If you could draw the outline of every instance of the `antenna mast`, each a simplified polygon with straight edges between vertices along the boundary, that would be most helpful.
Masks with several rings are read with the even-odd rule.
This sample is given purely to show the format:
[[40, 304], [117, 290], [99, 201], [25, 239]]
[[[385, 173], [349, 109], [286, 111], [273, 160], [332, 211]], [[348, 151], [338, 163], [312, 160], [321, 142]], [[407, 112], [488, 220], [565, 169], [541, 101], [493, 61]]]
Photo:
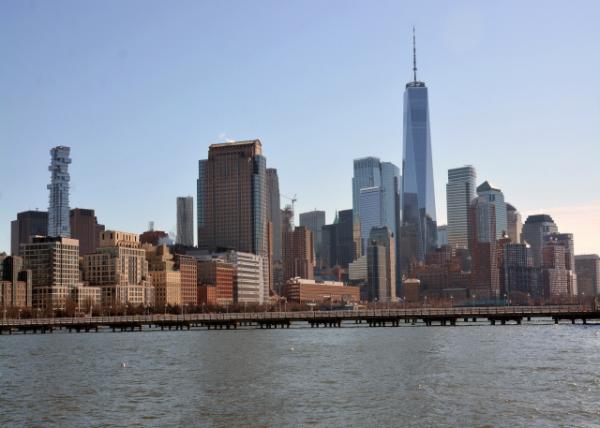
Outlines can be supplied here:
[[417, 82], [417, 74], [416, 55], [416, 41], [415, 32], [415, 28], [413, 25], [413, 66], [414, 82]]

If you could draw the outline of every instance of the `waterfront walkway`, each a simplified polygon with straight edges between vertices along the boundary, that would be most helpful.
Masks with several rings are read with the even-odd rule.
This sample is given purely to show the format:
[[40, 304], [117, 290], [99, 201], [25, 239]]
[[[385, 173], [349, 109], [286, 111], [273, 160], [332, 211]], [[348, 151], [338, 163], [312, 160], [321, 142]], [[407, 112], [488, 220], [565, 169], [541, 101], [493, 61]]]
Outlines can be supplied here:
[[0, 322], [0, 334], [25, 333], [49, 333], [58, 329], [65, 329], [71, 332], [87, 332], [108, 329], [114, 331], [141, 331], [144, 327], [177, 330], [196, 328], [221, 329], [236, 329], [240, 326], [252, 326], [256, 328], [288, 328], [293, 323], [313, 327], [342, 327], [342, 323], [364, 324], [373, 327], [398, 326], [402, 323], [412, 325], [446, 325], [453, 326], [459, 323], [479, 322], [484, 321], [494, 325], [517, 324], [537, 318], [553, 319], [556, 324], [561, 321], [578, 322], [585, 324], [589, 321], [600, 321], [600, 311], [596, 308], [579, 305], [561, 305], [559, 306], [521, 306], [390, 309], [323, 311], [231, 313], [202, 313], [175, 315], [163, 314], [124, 316], [114, 316], [14, 319], [5, 319]]

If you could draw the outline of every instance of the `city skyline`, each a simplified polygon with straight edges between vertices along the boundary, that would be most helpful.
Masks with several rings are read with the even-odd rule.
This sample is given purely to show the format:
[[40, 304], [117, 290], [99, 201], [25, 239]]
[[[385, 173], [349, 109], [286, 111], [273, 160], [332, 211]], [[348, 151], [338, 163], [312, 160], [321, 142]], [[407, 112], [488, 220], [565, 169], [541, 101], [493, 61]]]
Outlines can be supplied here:
[[[148, 221], [154, 220], [160, 229], [175, 231], [175, 213], [170, 202], [179, 194], [195, 194], [196, 163], [206, 152], [209, 145], [224, 140], [262, 139], [270, 166], [278, 168], [281, 194], [298, 194], [296, 213], [317, 209], [326, 211], [330, 219], [335, 212], [352, 206], [348, 182], [351, 178], [352, 160], [364, 156], [375, 156], [401, 165], [402, 102], [401, 95], [404, 83], [411, 77], [410, 23], [402, 21], [392, 29], [388, 20], [373, 42], [385, 40], [385, 48], [378, 46], [375, 64], [393, 69], [383, 83], [389, 93], [387, 103], [376, 109], [376, 120], [355, 121], [362, 114], [353, 107], [337, 112], [329, 126], [308, 127], [307, 139], [325, 131], [310, 148], [324, 148], [323, 160], [301, 150], [291, 154], [288, 144], [296, 142], [297, 124], [286, 119], [289, 131], [261, 116], [261, 126], [251, 126], [236, 112], [227, 121], [234, 125], [229, 129], [217, 120], [198, 133], [183, 122], [173, 123], [173, 116], [187, 115], [180, 107], [170, 112], [169, 125], [159, 129], [159, 140], [152, 140], [150, 145], [162, 161], [155, 166], [174, 170], [162, 184], [154, 171], [146, 172], [134, 157], [145, 140], [144, 133], [127, 135], [118, 125], [116, 134], [99, 128], [113, 120], [104, 109], [97, 125], [79, 114], [82, 123], [69, 119], [75, 114], [70, 105], [64, 105], [63, 117], [47, 111], [42, 119], [39, 111], [28, 104], [38, 97], [48, 105], [55, 107], [56, 86], [63, 87], [69, 80], [57, 69], [47, 70], [55, 83], [37, 82], [40, 93], [28, 95], [23, 102], [0, 103], [0, 112], [9, 119], [7, 127], [3, 127], [0, 157], [7, 160], [0, 171], [0, 179], [11, 184], [18, 177], [19, 186], [3, 187], [0, 197], [0, 250], [10, 250], [10, 222], [19, 211], [47, 208], [47, 150], [54, 145], [70, 146], [72, 150], [70, 207], [93, 208], [102, 222], [117, 230], [143, 231]], [[446, 40], [426, 22], [415, 19], [419, 38], [419, 73], [431, 89], [432, 138], [438, 224], [445, 224], [445, 186], [447, 169], [472, 164], [478, 171], [478, 185], [487, 179], [497, 185], [525, 219], [531, 214], [550, 214], [562, 230], [575, 233], [577, 254], [599, 252], [599, 235], [600, 201], [592, 197], [598, 173], [593, 167], [596, 152], [591, 146], [599, 127], [589, 119], [598, 112], [594, 101], [598, 83], [588, 73], [598, 59], [583, 55], [587, 24], [598, 12], [588, 10], [587, 17], [569, 9], [566, 16], [583, 20], [580, 31], [566, 32], [575, 25], [570, 21], [559, 35], [566, 38], [555, 46], [556, 52], [542, 49], [535, 52], [544, 64], [552, 63], [558, 70], [547, 70], [534, 87], [511, 92], [516, 82], [510, 72], [517, 61], [530, 61], [524, 55], [531, 50], [516, 46], [499, 72], [507, 75], [479, 73], [490, 64], [470, 58], [458, 74], [458, 62], [475, 52], [486, 57], [482, 51], [467, 45], [467, 52], [442, 50]], [[577, 118], [561, 100], [570, 100], [568, 91], [575, 84], [562, 78], [560, 88], [550, 84], [550, 77], [566, 71], [558, 59], [550, 61], [568, 45], [579, 45], [574, 55], [569, 56], [570, 65], [587, 84], [590, 96], [578, 96]], [[489, 106], [492, 111], [503, 113], [510, 103], [525, 103], [532, 111], [522, 117], [490, 114], [473, 101], [485, 83], [496, 103]], [[131, 178], [124, 166], [136, 171], [144, 181], [156, 184], [155, 193], [148, 201], [113, 183]], [[469, 101], [460, 111], [450, 110], [444, 98], [453, 96], [452, 85], [458, 86]], [[491, 42], [508, 55], [509, 40], [501, 42], [490, 32], [480, 29], [478, 43]], [[354, 143], [347, 146], [342, 123], [364, 139], [366, 130], [370, 140], [363, 148]], [[345, 85], [356, 79], [383, 78], [375, 69], [355, 68], [355, 77], [345, 75]], [[479, 121], [465, 143], [456, 135], [462, 121]], [[564, 164], [560, 165], [561, 174], [547, 174], [553, 158], [536, 152], [549, 148]], [[17, 82], [16, 88], [36, 75], [29, 70], [18, 79], [8, 71], [2, 71], [2, 82]], [[127, 103], [137, 133], [145, 110]], [[519, 137], [509, 154], [496, 151], [501, 139], [511, 140], [515, 135]], [[309, 162], [305, 156], [310, 155], [311, 171], [324, 171], [310, 175], [293, 166], [299, 161]], [[484, 22], [495, 8], [478, 6], [474, 10]], [[98, 88], [85, 86], [91, 102], [102, 101]], [[337, 152], [336, 169], [322, 167], [332, 151]], [[353, 21], [360, 7], [347, 9], [342, 24]], [[280, 103], [293, 102], [297, 96], [293, 91], [279, 98]], [[99, 168], [113, 161], [112, 174], [101, 175]], [[82, 51], [75, 50], [74, 67], [82, 67]], [[563, 117], [559, 122], [543, 105], [548, 103]], [[164, 156], [165, 149], [155, 146], [161, 139], [174, 149]], [[313, 99], [327, 104], [332, 93], [325, 92]], [[438, 73], [448, 63], [452, 66], [447, 78]], [[519, 67], [520, 78], [531, 80], [530, 72]], [[244, 106], [252, 100], [248, 92], [241, 91]], [[74, 80], [80, 84], [90, 84], [97, 77], [93, 74], [86, 80]], [[333, 60], [321, 58], [320, 65], [333, 67]], [[26, 123], [30, 107], [36, 126]], [[537, 134], [524, 124], [531, 120], [538, 128]], [[44, 5], [39, 5], [39, 19], [45, 22]], [[551, 7], [545, 13], [556, 20], [557, 11]], [[3, 31], [14, 37], [18, 36], [8, 24]], [[153, 85], [164, 90], [166, 82], [159, 79]], [[508, 92], [501, 94], [492, 88], [500, 84]], [[582, 169], [590, 175], [584, 180], [577, 180]], [[375, 100], [361, 89], [361, 95], [371, 103]], [[574, 140], [567, 145], [557, 143], [566, 137]], [[533, 95], [537, 102], [530, 104], [523, 98]], [[507, 127], [498, 136], [498, 122]], [[368, 47], [363, 44], [357, 53], [363, 55]], [[106, 145], [93, 146], [106, 138], [110, 140]], [[27, 165], [28, 177], [18, 176]], [[19, 7], [9, 8], [11, 13], [19, 15]], [[160, 200], [162, 206], [149, 205], [152, 200]], [[111, 109], [105, 98], [100, 107]], [[375, 125], [382, 134], [370, 133]], [[328, 74], [322, 77], [322, 84], [332, 77]], [[75, 97], [72, 104], [80, 105], [82, 100]], [[152, 153], [143, 161], [156, 160]], [[9, 50], [12, 60], [19, 52]], [[573, 121], [581, 126], [572, 131]], [[68, 35], [67, 29], [55, 37]], [[185, 134], [178, 143], [179, 131]], [[457, 153], [448, 153], [449, 145]], [[508, 158], [511, 165], [501, 165]], [[522, 28], [517, 25], [516, 38]], [[283, 79], [290, 82], [294, 74]], [[55, 124], [45, 123], [52, 117]], [[144, 122], [144, 126], [158, 126]]]

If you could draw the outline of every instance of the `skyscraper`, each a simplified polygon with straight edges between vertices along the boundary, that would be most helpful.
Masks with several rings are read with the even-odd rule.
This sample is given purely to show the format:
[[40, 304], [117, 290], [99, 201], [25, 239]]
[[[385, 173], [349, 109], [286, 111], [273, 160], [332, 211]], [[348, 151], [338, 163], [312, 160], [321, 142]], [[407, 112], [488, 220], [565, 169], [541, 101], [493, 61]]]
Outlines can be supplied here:
[[522, 231], [522, 241], [530, 245], [531, 254], [534, 267], [541, 267], [542, 263], [542, 254], [546, 236], [554, 233], [558, 233], [558, 229], [551, 216], [544, 214], [539, 214], [537, 215], [532, 215], [527, 218]]
[[359, 207], [361, 246], [364, 255], [366, 253], [366, 249], [370, 234], [372, 228], [384, 226], [383, 219], [383, 192], [380, 186], [374, 187], [364, 188], [360, 190]]
[[314, 244], [314, 254], [318, 264], [320, 267], [322, 239], [322, 228], [326, 223], [326, 212], [315, 210], [299, 214], [299, 220], [300, 226], [304, 226], [312, 232]]
[[197, 194], [196, 205], [197, 203], [197, 209], [196, 213], [197, 217], [197, 244], [199, 248], [206, 248], [208, 244], [201, 239], [205, 238], [204, 229], [206, 225], [205, 214], [206, 181], [206, 167], [208, 160], [199, 160], [198, 165]]
[[272, 256], [274, 261], [281, 261], [282, 256], [281, 243], [281, 230], [282, 222], [281, 217], [280, 194], [277, 170], [273, 168], [269, 168], [266, 170], [267, 178], [267, 190], [268, 194], [267, 211], [267, 219], [271, 222], [272, 232]]
[[495, 206], [496, 224], [495, 228], [496, 232], [496, 240], [501, 239], [507, 232], [507, 211], [506, 204], [504, 200], [504, 196], [501, 190], [493, 186], [487, 181], [486, 181], [477, 187], [477, 196], [486, 198], [486, 203]]
[[194, 246], [193, 221], [193, 196], [187, 196], [185, 197], [177, 197], [177, 230], [176, 243], [187, 246]]
[[98, 223], [93, 209], [86, 209], [77, 208], [70, 210], [70, 221], [71, 237], [80, 241], [79, 251], [81, 256], [95, 252], [99, 245], [101, 232], [105, 229], [104, 225]]
[[49, 167], [51, 174], [51, 181], [47, 188], [49, 191], [48, 227], [48, 236], [55, 237], [70, 237], [70, 222], [69, 218], [70, 214], [69, 201], [69, 186], [70, 176], [68, 170], [68, 166], [71, 162], [70, 156], [70, 148], [65, 146], [58, 146], [50, 149], [51, 159], [51, 163]]
[[520, 243], [522, 230], [523, 225], [521, 215], [513, 205], [506, 203], [507, 213], [507, 233], [512, 243]]
[[[353, 193], [353, 207], [355, 223], [361, 223], [361, 231], [365, 231], [361, 237], [365, 244], [369, 237], [370, 229], [365, 229], [362, 225], [362, 223], [369, 224], [372, 226], [381, 226], [386, 225], [395, 237], [398, 228], [400, 224], [401, 214], [401, 181], [400, 170], [397, 166], [390, 162], [381, 162], [377, 157], [368, 157], [354, 160]], [[380, 192], [380, 208], [377, 213], [371, 211], [361, 215], [367, 215], [371, 213], [377, 214], [377, 218], [361, 217], [360, 209], [361, 191], [365, 189], [371, 189], [378, 188]], [[365, 251], [366, 245], [363, 245], [363, 252]]]
[[448, 218], [447, 231], [448, 245], [457, 248], [468, 248], [469, 235], [468, 226], [468, 213], [471, 202], [475, 197], [476, 179], [476, 169], [472, 166], [466, 166], [448, 170], [448, 182], [446, 186], [447, 210], [447, 220]]
[[428, 98], [428, 90], [425, 83], [417, 80], [416, 53], [414, 33], [413, 28], [413, 81], [406, 84], [404, 95], [403, 165], [402, 180], [402, 214], [403, 224], [402, 239], [414, 240], [414, 243], [402, 243], [402, 269], [406, 271], [407, 265], [414, 261], [423, 261], [427, 252], [433, 250], [437, 247], [437, 229], [433, 174]]
[[369, 300], [387, 301], [387, 302], [395, 300], [397, 291], [396, 283], [397, 279], [396, 272], [395, 240], [390, 230], [385, 226], [381, 227], [375, 227], [371, 229], [366, 253], [367, 257], [368, 285], [368, 290], [367, 295]]
[[383, 214], [382, 212], [383, 225], [387, 226], [394, 237], [397, 237], [397, 229], [400, 225], [401, 217], [401, 178], [400, 169], [394, 164], [390, 162], [381, 162], [382, 202]]
[[333, 224], [323, 226], [322, 231], [322, 257], [324, 267], [333, 268], [331, 267], [339, 266], [346, 269], [348, 265], [359, 258], [361, 254], [361, 244], [359, 224], [354, 222], [352, 209], [339, 211]]
[[496, 238], [496, 205], [490, 202], [486, 196], [482, 195], [473, 200], [470, 207], [469, 216], [469, 223], [470, 243], [469, 248], [472, 258], [471, 283], [471, 290], [472, 294], [477, 296], [481, 299], [493, 299], [499, 297], [500, 282], [498, 263], [498, 246]]
[[282, 241], [283, 259], [284, 274], [283, 278], [284, 284], [289, 278], [299, 277], [307, 279], [314, 279], [314, 251], [313, 234], [309, 229], [303, 226], [299, 226], [292, 231], [288, 231], [284, 232]]
[[354, 216], [357, 220], [359, 216], [360, 190], [364, 188], [376, 187], [381, 186], [381, 163], [379, 158], [373, 157], [364, 157], [366, 158], [355, 159], [353, 163], [353, 176], [352, 180], [353, 200], [353, 210]]
[[46, 236], [48, 233], [48, 211], [25, 211], [17, 214], [17, 219], [11, 222], [11, 251], [12, 255], [20, 255], [20, 245], [29, 242], [31, 236]]
[[198, 204], [199, 246], [210, 251], [225, 250], [233, 250], [260, 255], [264, 270], [265, 288], [262, 295], [269, 297], [270, 277], [270, 268], [268, 234], [266, 160], [262, 153], [262, 145], [259, 139], [210, 145], [209, 149], [208, 160], [199, 163], [198, 194], [202, 199]]

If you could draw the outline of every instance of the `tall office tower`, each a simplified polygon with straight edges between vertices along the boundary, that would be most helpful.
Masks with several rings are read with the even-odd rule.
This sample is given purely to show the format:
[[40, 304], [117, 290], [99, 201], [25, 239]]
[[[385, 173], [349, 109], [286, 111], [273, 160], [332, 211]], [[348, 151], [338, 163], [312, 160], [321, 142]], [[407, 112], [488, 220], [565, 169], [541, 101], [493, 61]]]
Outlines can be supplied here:
[[72, 291], [78, 284], [80, 280], [79, 261], [79, 244], [77, 240], [63, 237], [45, 237], [40, 236], [32, 238], [30, 243], [22, 244], [21, 253], [24, 260], [24, 270], [31, 270], [32, 274], [33, 307], [43, 309], [53, 309], [64, 308]]
[[206, 167], [209, 160], [199, 160], [198, 165], [197, 194], [196, 202], [197, 206], [196, 216], [197, 214], [197, 244], [199, 248], [208, 248], [208, 242], [203, 242], [202, 239], [207, 237], [205, 231], [206, 224], [205, 207], [206, 203], [205, 201], [207, 192], [206, 185]]
[[575, 265], [574, 242], [573, 234], [569, 233], [553, 233], [544, 237], [545, 241], [543, 245], [554, 244], [564, 247], [565, 259], [564, 261], [565, 265], [565, 269], [569, 272], [567, 273], [568, 279], [568, 295], [578, 295], [578, 289], [577, 276], [575, 270]]
[[308, 279], [314, 279], [314, 245], [312, 232], [307, 228], [303, 226], [299, 226], [292, 231], [288, 231], [284, 232], [282, 241], [283, 261], [284, 274], [283, 279], [284, 283], [291, 278], [298, 277]]
[[507, 215], [507, 234], [510, 239], [512, 243], [520, 243], [522, 230], [523, 225], [521, 215], [513, 205], [506, 203]]
[[203, 202], [198, 202], [199, 245], [211, 251], [230, 249], [259, 255], [264, 266], [265, 289], [262, 294], [268, 298], [271, 284], [268, 234], [266, 160], [262, 153], [262, 146], [260, 140], [250, 140], [219, 144], [214, 144], [209, 147], [208, 160], [200, 163], [199, 171], [202, 175], [198, 178], [198, 193]]
[[338, 263], [342, 268], [346, 269], [350, 263], [360, 258], [361, 252], [360, 225], [353, 222], [353, 210], [348, 209], [339, 211], [337, 217], [336, 222], [338, 229], [337, 235], [338, 249]]
[[29, 243], [32, 236], [46, 236], [48, 231], [48, 211], [25, 211], [17, 214], [17, 219], [11, 222], [11, 255], [20, 255], [20, 248], [21, 244]]
[[525, 243], [529, 244], [531, 248], [531, 254], [533, 261], [533, 267], [539, 267], [542, 265], [542, 253], [545, 240], [545, 236], [549, 235], [553, 233], [558, 233], [558, 229], [551, 216], [543, 214], [529, 216], [523, 226], [521, 237], [521, 240]]
[[569, 289], [569, 271], [566, 267], [567, 263], [566, 250], [565, 246], [550, 238], [544, 246], [542, 252], [542, 278], [545, 297], [549, 298], [558, 297], [571, 296], [576, 294], [576, 290]]
[[326, 222], [326, 215], [325, 211], [319, 211], [316, 210], [304, 213], [300, 213], [299, 218], [300, 226], [304, 226], [312, 232], [314, 244], [314, 249], [315, 259], [318, 266], [321, 266], [321, 257], [322, 235], [322, 229]]
[[268, 195], [267, 202], [267, 219], [271, 222], [272, 232], [272, 256], [274, 261], [281, 261], [282, 256], [281, 251], [281, 225], [282, 227], [279, 184], [277, 170], [273, 168], [269, 168], [266, 170], [267, 178], [267, 191]]
[[322, 229], [321, 259], [321, 267], [326, 268], [332, 268], [339, 265], [338, 260], [338, 232], [339, 226], [336, 222], [328, 225], [324, 225]]
[[177, 230], [176, 243], [182, 245], [190, 247], [194, 245], [193, 220], [193, 196], [188, 196], [186, 197], [177, 197]]
[[417, 80], [416, 53], [414, 31], [413, 32], [413, 81], [406, 84], [404, 96], [403, 166], [402, 179], [402, 229], [400, 233], [402, 270], [406, 272], [412, 263], [424, 261], [426, 253], [437, 248], [437, 229], [433, 174], [428, 98], [428, 90], [425, 83]]
[[353, 200], [353, 212], [356, 220], [359, 217], [360, 190], [364, 188], [377, 187], [381, 186], [381, 163], [379, 158], [373, 157], [364, 157], [366, 158], [355, 159], [353, 163], [353, 176], [352, 180]]
[[69, 218], [70, 214], [69, 201], [69, 188], [70, 176], [68, 170], [68, 166], [71, 162], [70, 156], [70, 147], [60, 146], [51, 149], [51, 163], [49, 167], [51, 174], [51, 181], [47, 188], [49, 191], [48, 227], [48, 236], [55, 237], [61, 236], [66, 237], [70, 237], [70, 227]]
[[364, 188], [360, 190], [359, 207], [361, 246], [364, 255], [366, 253], [366, 249], [372, 227], [380, 227], [384, 225], [383, 220], [383, 192], [380, 186], [374, 187]]
[[575, 256], [575, 264], [577, 279], [578, 294], [584, 296], [596, 296], [600, 295], [600, 257], [596, 254], [591, 254], [589, 255], [581, 255]]
[[437, 227], [438, 241], [438, 248], [440, 248], [448, 245], [448, 229], [447, 225], [441, 225]]
[[530, 253], [530, 249], [528, 245], [519, 243], [508, 243], [502, 247], [502, 264], [500, 268], [500, 281], [502, 288], [501, 293], [507, 295], [509, 299], [515, 301], [528, 302], [530, 297], [538, 298], [542, 296], [540, 269], [533, 267]]
[[471, 280], [471, 290], [472, 294], [483, 300], [497, 298], [499, 294], [498, 247], [496, 239], [496, 205], [490, 202], [488, 197], [482, 195], [473, 200], [470, 207], [469, 216], [470, 250], [472, 259]]
[[338, 266], [346, 270], [349, 264], [358, 259], [361, 255], [361, 249], [360, 228], [359, 224], [353, 221], [353, 209], [339, 211], [333, 224], [323, 226], [322, 231], [322, 250], [323, 266], [327, 268], [332, 268]]
[[390, 230], [385, 226], [381, 227], [375, 227], [371, 229], [367, 250], [368, 300], [375, 301], [386, 302], [395, 301], [397, 293], [396, 258], [395, 251], [396, 247], [395, 240]]
[[100, 287], [103, 305], [107, 307], [111, 306], [115, 308], [121, 305], [129, 304], [151, 306], [155, 306], [154, 290], [149, 273], [148, 262], [146, 258], [146, 251], [142, 246], [138, 234], [109, 230], [100, 233], [97, 251], [83, 256], [83, 279], [92, 285]]
[[504, 196], [501, 190], [493, 186], [487, 181], [486, 181], [477, 187], [477, 196], [486, 198], [486, 203], [494, 206], [496, 215], [496, 240], [501, 239], [507, 232], [507, 211], [506, 204], [504, 200]]
[[[353, 193], [353, 201], [354, 221], [361, 224], [366, 223], [378, 226], [386, 225], [395, 236], [401, 220], [401, 181], [400, 170], [397, 166], [390, 162], [381, 162], [378, 158], [372, 157], [368, 157], [354, 160]], [[362, 220], [360, 212], [360, 201], [362, 189], [379, 188], [381, 193], [380, 198], [380, 212], [377, 219], [367, 217]], [[362, 238], [363, 242], [368, 241], [370, 228]], [[361, 231], [365, 230], [361, 226]]]
[[475, 198], [476, 178], [476, 169], [472, 166], [466, 166], [448, 170], [448, 182], [446, 186], [447, 210], [447, 217], [448, 221], [447, 228], [448, 245], [457, 248], [468, 248], [469, 239], [468, 222], [468, 214], [471, 201]]
[[397, 237], [397, 230], [400, 225], [401, 219], [401, 187], [402, 183], [401, 179], [400, 170], [396, 165], [390, 162], [381, 162], [381, 173], [382, 205], [383, 211], [382, 216], [383, 220], [382, 224], [388, 227], [394, 237]]
[[104, 225], [98, 224], [94, 209], [84, 209], [76, 208], [71, 210], [70, 211], [70, 223], [71, 237], [78, 240], [80, 245], [79, 249], [82, 256], [88, 254], [94, 253], [99, 245], [101, 232], [105, 229]]

